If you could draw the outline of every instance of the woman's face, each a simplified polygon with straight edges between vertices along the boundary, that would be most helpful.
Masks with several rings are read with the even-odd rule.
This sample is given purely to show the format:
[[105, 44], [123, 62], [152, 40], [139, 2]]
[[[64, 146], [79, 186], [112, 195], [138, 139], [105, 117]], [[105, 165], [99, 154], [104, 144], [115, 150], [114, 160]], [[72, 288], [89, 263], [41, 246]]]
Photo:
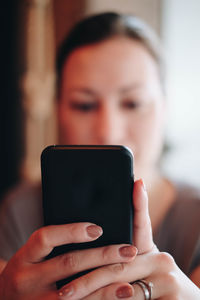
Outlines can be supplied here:
[[152, 171], [160, 153], [162, 144], [163, 121], [164, 101], [156, 64], [153, 58], [141, 43], [127, 38], [120, 38], [118, 37], [92, 45], [81, 47], [72, 52], [65, 64], [63, 69], [59, 103], [58, 116], [60, 132], [60, 142], [67, 144], [95, 144], [100, 145], [104, 144], [111, 145], [115, 144], [128, 146], [133, 151], [135, 158], [135, 172], [137, 177], [143, 176], [147, 173]]

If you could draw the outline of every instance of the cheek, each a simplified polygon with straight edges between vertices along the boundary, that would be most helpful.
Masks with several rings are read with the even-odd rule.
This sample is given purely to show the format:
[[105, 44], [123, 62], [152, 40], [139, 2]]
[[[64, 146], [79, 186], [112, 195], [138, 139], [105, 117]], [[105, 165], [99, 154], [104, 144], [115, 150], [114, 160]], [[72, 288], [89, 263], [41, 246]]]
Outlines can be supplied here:
[[87, 120], [87, 122], [82, 118], [70, 111], [69, 113], [66, 109], [65, 113], [63, 113], [61, 118], [60, 119], [60, 130], [61, 140], [63, 143], [70, 144], [89, 144], [91, 139], [91, 122]]
[[144, 118], [144, 115], [140, 120], [129, 122], [129, 139], [131, 144], [130, 146], [135, 154], [136, 160], [152, 160], [153, 158], [158, 156], [158, 152], [160, 152], [160, 148], [162, 144], [162, 140], [163, 124], [161, 113], [155, 110], [148, 114]]

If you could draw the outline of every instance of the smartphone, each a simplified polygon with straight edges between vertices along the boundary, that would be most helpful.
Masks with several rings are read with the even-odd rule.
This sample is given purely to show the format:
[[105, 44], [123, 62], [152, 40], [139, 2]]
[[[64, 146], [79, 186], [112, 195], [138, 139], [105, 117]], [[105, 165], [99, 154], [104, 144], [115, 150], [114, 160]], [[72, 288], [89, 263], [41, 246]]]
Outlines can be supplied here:
[[[131, 151], [127, 148], [123, 146], [69, 145], [53, 145], [44, 149], [41, 155], [42, 188], [43, 198], [43, 205], [44, 225], [54, 225], [78, 222], [91, 222], [101, 226], [103, 229], [103, 235], [95, 241], [83, 243], [66, 245], [55, 247], [47, 258], [50, 258], [69, 251], [122, 243], [132, 244], [132, 230], [133, 214], [132, 197], [134, 177], [133, 174], [133, 156]], [[56, 284], [59, 287], [79, 276], [84, 274], [84, 271], [69, 278], [60, 281]]]

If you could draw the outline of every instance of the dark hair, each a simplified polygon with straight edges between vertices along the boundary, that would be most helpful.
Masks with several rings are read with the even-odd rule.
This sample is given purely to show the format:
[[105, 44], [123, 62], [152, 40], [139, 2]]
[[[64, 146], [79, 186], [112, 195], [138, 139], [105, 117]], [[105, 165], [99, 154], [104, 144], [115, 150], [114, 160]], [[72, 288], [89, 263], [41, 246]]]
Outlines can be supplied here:
[[88, 17], [84, 19], [77, 23], [63, 42], [58, 52], [56, 69], [57, 67], [57, 86], [59, 91], [61, 80], [63, 67], [66, 60], [73, 50], [80, 47], [99, 42], [103, 41], [115, 36], [125, 36], [130, 38], [141, 42], [146, 48], [155, 60], [158, 66], [161, 82], [163, 84], [163, 78], [162, 53], [160, 43], [157, 37], [151, 28], [140, 19], [138, 17], [110, 12], [102, 13]]

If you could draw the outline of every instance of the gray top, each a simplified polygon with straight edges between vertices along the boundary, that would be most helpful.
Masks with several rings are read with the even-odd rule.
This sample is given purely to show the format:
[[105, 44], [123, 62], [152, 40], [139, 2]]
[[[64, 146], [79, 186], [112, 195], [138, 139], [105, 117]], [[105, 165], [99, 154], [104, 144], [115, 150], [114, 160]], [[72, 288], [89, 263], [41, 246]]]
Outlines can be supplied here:
[[[183, 184], [176, 184], [177, 190], [176, 200], [170, 209], [163, 221], [154, 235], [154, 241], [160, 251], [165, 251], [171, 254], [181, 269], [188, 275], [196, 266], [200, 265], [200, 191], [193, 187]], [[0, 258], [8, 259], [25, 243], [33, 231], [39, 228], [43, 225], [42, 211], [41, 190], [40, 186], [35, 186], [23, 183], [10, 192], [4, 200], [1, 206], [0, 215]]]
[[154, 242], [158, 247], [160, 251], [164, 251], [170, 253], [174, 258], [178, 266], [188, 275], [196, 266], [200, 265], [200, 190], [191, 186], [181, 183], [174, 183], [177, 191], [176, 194], [176, 198], [173, 204], [162, 222], [154, 234]]

